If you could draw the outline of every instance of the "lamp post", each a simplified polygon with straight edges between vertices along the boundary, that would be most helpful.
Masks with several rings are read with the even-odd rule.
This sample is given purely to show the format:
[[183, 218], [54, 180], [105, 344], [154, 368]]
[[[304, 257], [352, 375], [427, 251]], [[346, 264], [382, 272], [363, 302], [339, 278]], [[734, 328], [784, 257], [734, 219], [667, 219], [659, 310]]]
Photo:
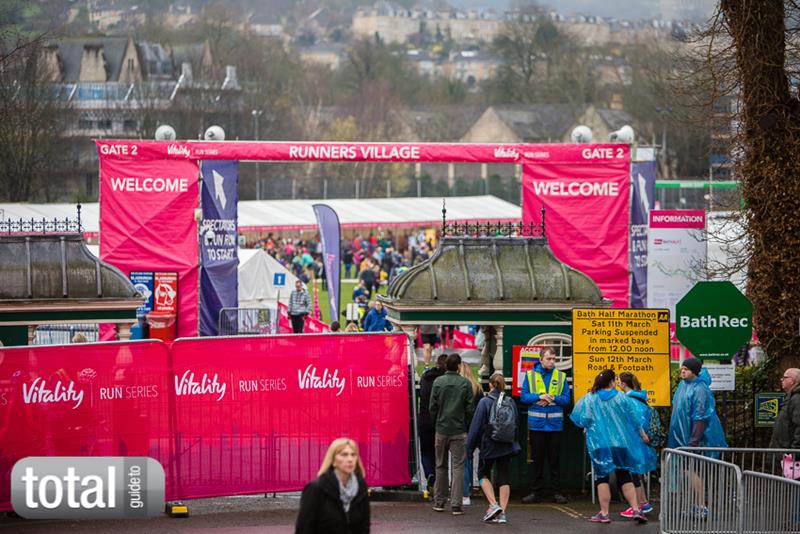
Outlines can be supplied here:
[[[253, 109], [251, 113], [253, 120], [253, 133], [254, 140], [259, 141], [259, 118], [262, 114], [264, 110], [257, 110]], [[261, 190], [260, 167], [260, 163], [258, 160], [256, 163], [256, 192], [257, 200], [261, 200]]]
[[662, 108], [660, 107], [656, 107], [656, 112], [659, 116], [661, 120], [661, 147], [660, 152], [663, 168], [663, 172], [665, 172], [665, 178], [667, 173], [667, 130], [666, 117], [672, 112], [671, 107]]

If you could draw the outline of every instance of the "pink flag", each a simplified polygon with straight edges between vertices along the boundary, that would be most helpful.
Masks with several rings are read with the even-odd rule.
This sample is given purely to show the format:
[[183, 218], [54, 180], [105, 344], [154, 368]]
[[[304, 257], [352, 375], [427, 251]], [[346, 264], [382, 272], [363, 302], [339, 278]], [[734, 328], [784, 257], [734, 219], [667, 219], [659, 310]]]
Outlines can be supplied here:
[[320, 311], [318, 292], [316, 281], [312, 281], [313, 283], [313, 318], [317, 320], [321, 320], [321, 309]]
[[456, 328], [453, 333], [453, 348], [469, 349], [473, 349], [477, 348], [475, 341], [475, 336], [468, 333], [462, 332]]

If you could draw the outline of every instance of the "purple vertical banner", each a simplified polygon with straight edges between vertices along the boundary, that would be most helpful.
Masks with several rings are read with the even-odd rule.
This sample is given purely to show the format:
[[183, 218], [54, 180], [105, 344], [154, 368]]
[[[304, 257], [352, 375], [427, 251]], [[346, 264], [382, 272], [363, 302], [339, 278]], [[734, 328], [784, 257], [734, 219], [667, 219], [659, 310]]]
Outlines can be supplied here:
[[202, 161], [200, 167], [202, 184], [201, 191], [202, 219], [199, 230], [201, 268], [200, 273], [200, 294], [199, 335], [204, 336], [220, 335], [218, 329], [220, 309], [225, 308], [236, 308], [238, 304], [238, 262], [237, 245], [238, 161]]
[[319, 229], [325, 272], [328, 288], [330, 312], [330, 321], [338, 321], [339, 313], [340, 273], [340, 250], [341, 246], [340, 237], [340, 225], [338, 216], [332, 208], [325, 204], [313, 204], [313, 208]]
[[632, 276], [631, 299], [631, 308], [646, 308], [647, 296], [647, 247], [648, 237], [649, 211], [654, 208], [655, 197], [656, 161], [633, 162], [631, 166], [632, 180], [632, 195], [630, 241], [630, 263]]

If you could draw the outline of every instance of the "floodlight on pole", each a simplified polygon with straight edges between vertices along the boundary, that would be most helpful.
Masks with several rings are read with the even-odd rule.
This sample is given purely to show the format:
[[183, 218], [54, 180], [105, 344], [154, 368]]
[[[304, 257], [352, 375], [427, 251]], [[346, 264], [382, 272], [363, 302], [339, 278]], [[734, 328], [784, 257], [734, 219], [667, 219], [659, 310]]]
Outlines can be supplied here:
[[155, 140], [166, 141], [174, 141], [177, 137], [175, 129], [171, 126], [166, 124], [161, 124], [156, 130], [154, 136]]
[[216, 125], [212, 125], [205, 131], [204, 138], [207, 141], [225, 141], [225, 133], [224, 129]]
[[578, 125], [572, 130], [571, 135], [571, 139], [572, 143], [591, 143], [593, 136], [592, 129], [585, 125]]
[[632, 127], [628, 125], [624, 125], [619, 129], [613, 132], [609, 136], [609, 140], [612, 142], [629, 144], [633, 144], [635, 139], [634, 131]]

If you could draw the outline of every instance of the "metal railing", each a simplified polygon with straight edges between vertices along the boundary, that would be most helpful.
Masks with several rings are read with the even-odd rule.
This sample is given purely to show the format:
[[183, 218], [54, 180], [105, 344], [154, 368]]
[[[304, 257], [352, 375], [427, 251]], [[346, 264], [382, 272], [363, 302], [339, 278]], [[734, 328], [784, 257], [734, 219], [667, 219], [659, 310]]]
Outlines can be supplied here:
[[662, 452], [662, 478], [660, 519], [662, 532], [673, 534], [695, 533], [738, 534], [742, 532], [743, 517], [742, 494], [742, 470], [734, 464], [686, 451], [665, 448]]
[[99, 329], [97, 324], [91, 323], [86, 324], [57, 324], [39, 325], [35, 327], [32, 345], [66, 344], [70, 344], [76, 334], [80, 333], [85, 337], [87, 342], [97, 342], [99, 339]]
[[[661, 531], [670, 534], [706, 533], [725, 534], [764, 534], [800, 532], [800, 481], [784, 477], [783, 459], [786, 454], [800, 455], [799, 449], [695, 448], [667, 449], [662, 450]], [[793, 461], [787, 475], [794, 475], [795, 466]]]
[[218, 336], [266, 334], [278, 334], [277, 316], [274, 309], [262, 308], [223, 308], [219, 310], [218, 327]]
[[[736, 465], [743, 471], [750, 471], [780, 476], [784, 474], [783, 467], [783, 459], [785, 454], [793, 454], [800, 460], [800, 449], [741, 448], [692, 447], [679, 447], [678, 450], [709, 456]], [[792, 466], [793, 472], [796, 468], [796, 475], [792, 478], [800, 478], [800, 468]]]
[[744, 492], [743, 509], [743, 522], [741, 532], [745, 534], [764, 534], [794, 532], [800, 532], [800, 482], [782, 477], [769, 474], [745, 471], [741, 474]]

